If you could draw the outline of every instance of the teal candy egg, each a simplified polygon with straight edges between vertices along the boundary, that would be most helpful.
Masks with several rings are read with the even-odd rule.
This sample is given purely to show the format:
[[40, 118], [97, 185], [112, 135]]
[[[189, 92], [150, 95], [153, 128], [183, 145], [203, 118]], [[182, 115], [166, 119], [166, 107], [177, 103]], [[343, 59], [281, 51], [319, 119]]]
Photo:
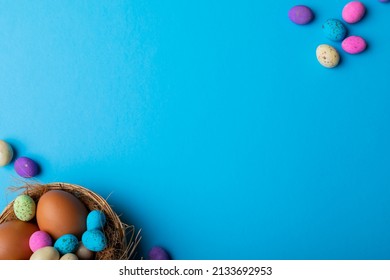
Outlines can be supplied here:
[[56, 240], [54, 244], [54, 248], [58, 250], [58, 252], [62, 255], [64, 255], [68, 253], [72, 253], [76, 251], [78, 246], [79, 242], [76, 236], [72, 234], [67, 234], [63, 235]]
[[100, 229], [102, 229], [104, 226], [106, 222], [106, 217], [104, 213], [102, 211], [98, 210], [92, 210], [88, 215], [86, 220], [87, 230]]
[[341, 41], [345, 38], [347, 34], [347, 30], [343, 23], [339, 20], [335, 19], [329, 19], [323, 23], [322, 28], [322, 29], [324, 33], [327, 38], [333, 41]]
[[15, 215], [19, 220], [24, 221], [29, 221], [35, 217], [36, 211], [36, 203], [30, 196], [23, 194], [15, 198], [13, 205], [13, 208]]
[[83, 233], [82, 238], [82, 242], [85, 247], [89, 250], [95, 252], [99, 252], [103, 250], [107, 247], [107, 240], [104, 234], [101, 230], [95, 229], [91, 229], [93, 230], [88, 230]]

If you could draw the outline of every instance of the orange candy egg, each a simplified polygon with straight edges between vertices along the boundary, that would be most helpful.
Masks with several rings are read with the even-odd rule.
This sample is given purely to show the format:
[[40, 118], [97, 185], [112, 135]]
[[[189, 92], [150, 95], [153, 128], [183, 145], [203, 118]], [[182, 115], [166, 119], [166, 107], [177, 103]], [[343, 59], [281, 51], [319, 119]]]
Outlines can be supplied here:
[[76, 197], [72, 194], [61, 190], [50, 190], [42, 195], [37, 203], [36, 218], [39, 229], [48, 233], [49, 233], [54, 240], [65, 234], [72, 234], [80, 239], [84, 231], [86, 231], [86, 218], [88, 214], [88, 211], [85, 205]]

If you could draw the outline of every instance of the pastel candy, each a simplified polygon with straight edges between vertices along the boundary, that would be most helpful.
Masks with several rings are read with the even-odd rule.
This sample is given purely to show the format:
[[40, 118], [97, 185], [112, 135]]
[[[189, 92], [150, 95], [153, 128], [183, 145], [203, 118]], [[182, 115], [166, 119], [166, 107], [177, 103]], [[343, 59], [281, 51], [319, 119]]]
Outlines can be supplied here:
[[363, 17], [365, 14], [366, 9], [363, 3], [362, 3], [358, 1], [354, 1], [347, 3], [344, 7], [342, 11], [342, 17], [346, 22], [351, 24], [359, 22]]
[[322, 28], [323, 32], [324, 32], [326, 37], [331, 40], [334, 41], [341, 41], [345, 38], [347, 34], [347, 30], [343, 23], [339, 20], [335, 19], [328, 19], [323, 23]]
[[366, 48], [367, 45], [365, 40], [362, 37], [358, 36], [349, 36], [343, 40], [341, 45], [343, 50], [348, 53], [351, 54], [357, 54], [363, 52]]
[[313, 20], [314, 16], [314, 15], [311, 9], [308, 7], [304, 5], [298, 5], [293, 7], [289, 10], [288, 15], [289, 19], [296, 24], [300, 25], [304, 25], [309, 23]]
[[14, 168], [17, 174], [25, 178], [29, 178], [33, 177], [37, 175], [39, 171], [39, 168], [37, 163], [31, 159], [27, 157], [21, 157], [17, 159], [16, 159], [14, 164]]
[[322, 44], [317, 47], [316, 52], [317, 59], [321, 65], [327, 68], [332, 68], [336, 67], [339, 63], [340, 59], [340, 56], [337, 50], [333, 47], [329, 45], [325, 44]]
[[13, 157], [13, 150], [11, 146], [6, 142], [2, 140], [0, 140], [0, 166], [4, 166], [10, 163]]

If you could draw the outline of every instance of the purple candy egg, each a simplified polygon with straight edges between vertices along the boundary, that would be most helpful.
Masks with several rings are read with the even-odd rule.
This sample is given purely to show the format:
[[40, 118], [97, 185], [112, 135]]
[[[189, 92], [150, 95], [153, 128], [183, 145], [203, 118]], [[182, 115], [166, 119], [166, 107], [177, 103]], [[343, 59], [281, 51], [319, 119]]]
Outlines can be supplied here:
[[297, 24], [302, 25], [307, 24], [313, 20], [314, 16], [313, 12], [309, 7], [302, 5], [298, 5], [291, 8], [288, 13], [288, 16], [291, 21]]
[[152, 260], [169, 260], [171, 259], [169, 255], [163, 248], [156, 246], [149, 251], [149, 259]]
[[14, 164], [14, 168], [17, 174], [25, 178], [29, 178], [33, 177], [37, 175], [39, 171], [39, 168], [37, 163], [31, 159], [27, 157], [21, 157], [17, 159], [16, 160]]
[[379, 2], [381, 2], [385, 3], [386, 2], [390, 2], [390, 0], [379, 0]]

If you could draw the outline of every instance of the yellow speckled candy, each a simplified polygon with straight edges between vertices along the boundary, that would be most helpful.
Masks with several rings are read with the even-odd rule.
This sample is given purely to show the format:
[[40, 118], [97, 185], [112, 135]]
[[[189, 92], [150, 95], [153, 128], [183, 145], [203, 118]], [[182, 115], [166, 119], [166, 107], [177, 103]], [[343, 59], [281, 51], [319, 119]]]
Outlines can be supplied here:
[[337, 66], [338, 65], [340, 60], [340, 56], [337, 50], [333, 47], [329, 45], [325, 44], [322, 44], [317, 47], [316, 51], [316, 55], [318, 60], [321, 65], [327, 68], [333, 68]]
[[17, 218], [22, 221], [29, 221], [35, 217], [36, 209], [36, 205], [35, 201], [29, 196], [24, 194], [23, 195], [19, 195], [14, 201], [13, 206], [14, 212]]

